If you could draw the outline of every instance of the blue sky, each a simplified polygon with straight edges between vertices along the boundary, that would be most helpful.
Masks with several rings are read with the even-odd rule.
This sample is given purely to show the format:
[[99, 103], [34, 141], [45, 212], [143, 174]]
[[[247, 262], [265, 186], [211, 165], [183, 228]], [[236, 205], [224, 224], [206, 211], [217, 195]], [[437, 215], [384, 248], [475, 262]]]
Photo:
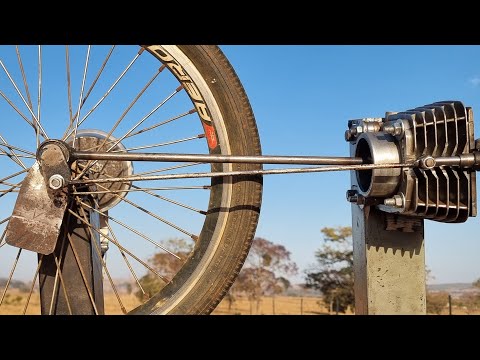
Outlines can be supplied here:
[[[441, 100], [458, 100], [480, 112], [480, 67], [476, 59], [480, 58], [480, 46], [252, 46], [226, 45], [221, 47], [235, 69], [246, 90], [255, 113], [264, 155], [319, 155], [348, 156], [348, 145], [343, 139], [348, 119], [383, 116], [386, 111], [400, 111]], [[332, 173], [265, 176], [263, 203], [256, 235], [287, 246], [300, 269], [296, 281], [303, 281], [303, 271], [315, 261], [314, 253], [322, 243], [321, 228], [328, 226], [350, 226], [350, 206], [344, 198], [349, 185], [349, 173]], [[456, 225], [427, 222], [425, 231], [427, 262], [437, 283], [456, 282], [471, 282], [480, 277], [480, 243], [475, 236], [479, 228], [478, 219], [472, 218], [467, 223]], [[65, 48], [53, 46], [44, 48], [44, 71], [42, 107], [42, 123], [51, 137], [61, 137], [68, 111], [65, 81]], [[157, 64], [142, 56], [122, 82], [123, 90], [111, 95], [85, 123], [84, 128], [100, 128], [107, 130], [131, 100], [152, 75], [147, 69], [159, 69]], [[113, 135], [120, 137], [142, 116], [176, 87], [164, 74], [153, 83], [154, 93], [146, 93], [138, 107], [134, 107]], [[132, 192], [128, 197], [185, 228], [201, 226], [202, 218], [195, 214], [183, 213], [178, 208]], [[30, 145], [34, 146], [31, 130], [3, 100], [0, 104], [0, 133], [13, 144], [24, 144], [28, 132]], [[122, 203], [111, 213], [159, 241], [180, 235], [170, 228], [150, 222]], [[134, 46], [115, 50], [115, 58], [122, 60], [106, 71], [85, 104], [85, 109], [91, 108], [138, 50]], [[190, 122], [188, 117], [166, 127], [167, 131], [144, 134], [142, 145], [174, 140], [203, 132], [199, 124]], [[71, 50], [73, 108], [77, 109], [82, 77], [82, 70], [87, 47]], [[37, 98], [36, 79], [36, 47], [21, 47], [34, 104]], [[184, 94], [179, 94], [148, 121], [148, 126], [178, 113], [178, 107], [188, 100]], [[114, 226], [123, 244], [145, 258], [153, 254], [154, 250], [145, 248], [126, 231]], [[13, 46], [0, 48], [0, 56], [16, 81], [22, 84]], [[86, 80], [87, 87], [91, 83], [109, 48], [95, 47]], [[207, 193], [200, 194], [193, 192], [161, 193], [193, 206], [189, 201], [197, 202], [199, 208], [208, 200]], [[25, 107], [0, 68], [0, 88], [26, 113]], [[17, 274], [21, 279], [30, 279], [35, 258], [28, 254], [18, 265]], [[202, 142], [174, 145], [165, 150], [176, 152], [204, 152], [206, 145]], [[118, 277], [130, 275], [116, 251], [109, 252], [107, 263], [118, 262]], [[8, 174], [19, 169], [4, 157], [0, 161], [0, 169]], [[7, 263], [13, 262], [16, 250], [7, 248], [6, 255], [0, 251], [0, 261]], [[1, 218], [8, 216], [8, 206], [0, 205]], [[8, 276], [8, 267], [0, 267], [0, 277]], [[135, 172], [151, 169], [144, 164], [136, 166]], [[194, 180], [188, 185], [203, 185], [204, 181]], [[13, 205], [7, 196], [0, 203]], [[134, 142], [124, 141], [127, 147], [134, 146]], [[48, 72], [58, 74], [51, 78], [46, 77]]]
[[[232, 63], [246, 90], [255, 113], [264, 154], [333, 155], [348, 156], [348, 147], [343, 137], [348, 119], [383, 116], [386, 111], [400, 111], [441, 100], [458, 100], [480, 112], [480, 67], [477, 60], [480, 55], [480, 46], [311, 46], [221, 46], [224, 52]], [[350, 206], [345, 200], [345, 193], [349, 186], [349, 173], [265, 176], [263, 204], [257, 235], [285, 245], [301, 269], [314, 262], [314, 251], [322, 244], [321, 227], [350, 225]], [[426, 221], [425, 231], [427, 264], [435, 278], [433, 283], [470, 282], [480, 277], [480, 250], [478, 218], [471, 218], [464, 224], [454, 225]], [[477, 124], [476, 137], [479, 133]]]

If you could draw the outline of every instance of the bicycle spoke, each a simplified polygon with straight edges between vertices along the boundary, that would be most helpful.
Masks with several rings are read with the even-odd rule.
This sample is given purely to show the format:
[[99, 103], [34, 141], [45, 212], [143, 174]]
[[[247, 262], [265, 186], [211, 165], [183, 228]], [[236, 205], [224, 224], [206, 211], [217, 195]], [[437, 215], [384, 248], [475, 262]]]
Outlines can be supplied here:
[[[36, 157], [35, 156], [27, 155], [21, 155], [17, 154], [17, 157], [21, 158], [36, 159]], [[6, 153], [3, 149], [0, 149], [0, 156], [4, 156], [11, 157], [11, 155]], [[0, 144], [1, 147], [3, 145], [1, 144]], [[27, 169], [26, 169], [24, 170], [29, 170]]]
[[[97, 241], [94, 241], [94, 236], [91, 230], [91, 229], [96, 227], [90, 226], [92, 227], [88, 227], [90, 233], [91, 239], [91, 243], [93, 243], [98, 257], [101, 262], [107, 276], [116, 296], [120, 306], [123, 313], [126, 314], [127, 312], [123, 304], [119, 295], [116, 287], [111, 277], [105, 262], [103, 258], [102, 257], [101, 251], [98, 244], [97, 245]], [[88, 222], [85, 211], [81, 206], [80, 208], [81, 213], [82, 211], [82, 216], [85, 221]]]
[[207, 215], [207, 212], [190, 206], [173, 200], [159, 195], [151, 192], [149, 189], [143, 188], [137, 186], [132, 184], [132, 187], [137, 190], [141, 191], [150, 195], [154, 197], [181, 207], [185, 208], [203, 215]]
[[15, 47], [16, 49], [17, 59], [22, 76], [23, 82], [25, 89], [29, 106], [29, 107], [33, 109], [33, 105], [31, 99], [26, 76], [24, 69], [23, 64], [20, 53], [19, 47], [17, 44]]
[[205, 134], [201, 134], [194, 136], [172, 141], [166, 142], [150, 145], [140, 146], [136, 147], [128, 148], [124, 150], [120, 150], [112, 151], [113, 152], [127, 152], [139, 150], [148, 149], [158, 147], [166, 146], [179, 143], [186, 142], [198, 139], [205, 138]]
[[79, 191], [75, 191], [70, 194], [75, 195], [88, 195], [99, 194], [120, 193], [137, 192], [156, 191], [160, 191], [183, 190], [210, 190], [211, 186], [206, 185], [204, 186], [183, 186], [185, 187], [177, 186], [168, 187], [150, 188], [145, 188], [118, 190], [93, 191], [85, 191], [87, 192]]
[[[190, 206], [153, 193], [149, 190], [157, 190], [163, 188], [142, 188], [133, 184], [131, 185], [134, 189], [110, 191], [106, 188], [100, 185], [98, 186], [107, 190], [102, 191], [87, 192], [88, 194], [111, 193], [115, 193], [134, 192], [134, 191], [147, 193], [152, 196], [171, 203], [177, 205], [204, 215], [208, 214], [204, 211]], [[198, 189], [205, 189], [205, 187], [189, 187], [189, 189], [195, 188]], [[72, 194], [87, 194], [86, 192], [74, 193]], [[110, 175], [105, 174], [103, 174], [108, 177]], [[168, 189], [172, 191], [172, 188]]]
[[21, 247], [18, 251], [17, 255], [11, 270], [10, 273], [9, 277], [5, 286], [2, 296], [0, 300], [0, 307], [1, 307], [5, 298], [7, 292], [18, 262], [20, 256], [22, 251], [22, 249]]
[[[0, 90], [0, 96], [2, 96], [6, 101], [22, 118], [36, 131], [36, 127], [33, 122], [28, 119], [18, 108], [3, 92], [3, 91]], [[42, 136], [44, 136], [45, 137], [43, 133]]]
[[40, 138], [39, 140], [40, 132], [40, 128], [39, 130], [41, 118], [40, 115], [42, 91], [42, 52], [41, 45], [38, 45], [38, 93], [37, 112], [37, 116], [38, 128], [36, 134], [36, 138], [37, 148], [39, 147], [40, 143]]
[[17, 84], [15, 82], [6, 68], [2, 60], [0, 60], [0, 65], [3, 69], [10, 81], [14, 87], [17, 93], [20, 97], [32, 116], [35, 121], [38, 128], [43, 132], [45, 139], [49, 140], [49, 138], [45, 131], [39, 122], [33, 111], [29, 106], [27, 102], [22, 94], [18, 88]]
[[[7, 228], [6, 226], [0, 238], [0, 248], [2, 248], [5, 244], [6, 246], [6, 241], [4, 241], [5, 239]], [[8, 224], [7, 225], [8, 227]]]
[[[172, 98], [179, 92], [184, 88], [181, 84], [177, 89], [166, 98], [138, 122], [125, 134], [120, 138], [115, 141], [105, 152], [109, 152], [122, 141], [139, 126], [144, 122], [166, 103]], [[81, 178], [91, 166], [95, 165], [97, 163], [97, 159], [86, 166], [79, 175], [74, 178], [77, 180]], [[99, 172], [100, 172], [104, 169], [108, 162], [107, 160], [102, 166]]]
[[[36, 158], [36, 154], [32, 152], [21, 148], [13, 145], [11, 144], [0, 144], [0, 146], [4, 146], [10, 149], [15, 150], [16, 150], [25, 154], [31, 155], [27, 158]], [[18, 153], [17, 156], [20, 156]]]
[[141, 237], [174, 257], [180, 260], [182, 259], [179, 256], [167, 249], [144, 234], [133, 228], [116, 219], [111, 216], [104, 213], [97, 209], [96, 209], [85, 203], [80, 200], [76, 200], [80, 203], [79, 204], [109, 219], [130, 231]]
[[[97, 108], [105, 99], [111, 92], [125, 75], [138, 58], [143, 52], [143, 48], [140, 49], [140, 50], [135, 56], [132, 61], [128, 64], [126, 68], [115, 81], [107, 91], [93, 107], [87, 113], [80, 121], [78, 125], [80, 126]], [[74, 131], [70, 131], [68, 134], [63, 137], [63, 141], [65, 141], [73, 132]]]
[[[22, 76], [24, 86], [27, 97], [28, 103], [30, 109], [33, 109], [33, 105], [32, 103], [30, 94], [28, 84], [21, 57], [20, 52], [18, 45], [16, 47], [17, 60], [19, 64], [20, 69]], [[32, 126], [33, 124], [33, 120], [31, 124]], [[36, 129], [34, 125], [34, 129]]]
[[29, 303], [35, 286], [36, 280], [38, 276], [43, 260], [44, 255], [42, 254], [40, 254], [37, 267], [32, 281], [30, 290], [26, 300], [26, 303], [23, 310], [23, 315], [25, 315], [28, 308]]
[[75, 146], [77, 134], [79, 123], [80, 112], [83, 99], [84, 90], [86, 77], [88, 69], [90, 55], [91, 45], [88, 45], [85, 63], [83, 74], [80, 96], [76, 117], [72, 145], [73, 149]]
[[96, 84], [100, 77], [106, 65], [110, 58], [111, 54], [112, 54], [115, 47], [113, 44], [103, 63], [96, 75], [94, 80], [90, 86], [82, 102], [82, 106], [83, 106], [91, 93]]
[[[124, 252], [124, 251], [119, 248], [118, 248], [128, 268], [135, 280], [142, 293], [145, 294], [145, 292], [137, 276]], [[107, 227], [113, 239], [118, 243], [120, 243], [119, 241], [108, 222], [106, 222]], [[96, 200], [96, 205], [98, 208], [98, 203]]]
[[[81, 265], [80, 259], [77, 251], [75, 247], [74, 242], [71, 235], [67, 230], [66, 232], [66, 236], [67, 238], [73, 253], [78, 268], [80, 272], [86, 289], [91, 303], [95, 313], [97, 315], [99, 314], [91, 289], [89, 285], [83, 268]], [[69, 223], [71, 220], [71, 215], [72, 214], [68, 213], [66, 218], [66, 222]]]
[[2, 183], [2, 182], [10, 179], [20, 175], [28, 171], [27, 169], [24, 169], [15, 173], [5, 177], [1, 179], [0, 178], [0, 183]]
[[[126, 139], [144, 133], [169, 123], [182, 118], [190, 114], [196, 113], [196, 109], [191, 109], [193, 110], [188, 111], [164, 121], [138, 131], [134, 132], [129, 135], [124, 138]], [[85, 150], [87, 151], [96, 151], [104, 145], [98, 145], [91, 148]], [[115, 141], [109, 141], [109, 145], [113, 143]], [[203, 137], [205, 137], [204, 133], [203, 135], [202, 133]]]
[[154, 170], [142, 172], [135, 175], [140, 176], [151, 174], [163, 172], [171, 170], [177, 169], [199, 165], [204, 164], [202, 163], [195, 162], [193, 163], [189, 163], [177, 165], [169, 167], [166, 167]]
[[[111, 194], [132, 206], [145, 213], [164, 223], [169, 226], [187, 235], [193, 239], [194, 241], [198, 241], [198, 236], [187, 231], [164, 219], [156, 214], [151, 212], [147, 210], [141, 206], [115, 193]], [[96, 185], [106, 190], [107, 188], [99, 184]]]
[[16, 164], [25, 169], [27, 168], [17, 159], [12, 156], [14, 155], [9, 154], [4, 150], [1, 147], [0, 149], [0, 154], [1, 156], [5, 156], [9, 158], [11, 160]]
[[[74, 255], [74, 257], [80, 272], [91, 303], [94, 309], [95, 314], [97, 315], [99, 314], [89, 285], [88, 284], [84, 270], [79, 259], [79, 257], [73, 241], [71, 238], [71, 234], [67, 232], [67, 238], [69, 242], [71, 248]], [[68, 214], [69, 217], [72, 214]]]
[[0, 198], [14, 191], [15, 188], [20, 187], [21, 187], [21, 183], [17, 183], [19, 184], [15, 184], [15, 186], [12, 186], [9, 190], [5, 190], [5, 192], [1, 194], [0, 193]]
[[[80, 108], [82, 110], [83, 106], [91, 93], [100, 77], [115, 47], [113, 44], [103, 63], [96, 75], [94, 80], [90, 86], [87, 92], [82, 101]], [[77, 117], [78, 113], [74, 115], [72, 114], [71, 103], [70, 91], [70, 87], [68, 84], [69, 100], [69, 106], [70, 122], [63, 135], [62, 134], [62, 138], [66, 138], [68, 133], [72, 127], [75, 119]], [[69, 76], [69, 70], [68, 49], [67, 45], [66, 53], [67, 61], [66, 59], [67, 65], [67, 83], [70, 81]]]
[[142, 89], [136, 96], [125, 110], [120, 117], [116, 122], [105, 138], [104, 138], [98, 148], [102, 148], [107, 142], [110, 138], [113, 133], [117, 128], [131, 109], [139, 99], [145, 92], [153, 82], [158, 76], [165, 68], [167, 66], [163, 65], [159, 68], [159, 69], [154, 75]]
[[70, 211], [70, 213], [76, 217], [79, 220], [90, 228], [95, 231], [100, 235], [103, 236], [115, 245], [120, 249], [137, 261], [154, 274], [166, 283], [169, 283], [171, 280], [160, 274], [152, 268], [152, 267], [136, 256], [131, 252], [123, 246], [118, 243], [110, 237], [102, 233], [97, 229], [90, 224], [75, 213]]
[[66, 289], [64, 280], [61, 269], [59, 261], [56, 255], [54, 253], [54, 258], [57, 268], [60, 281], [64, 294], [65, 298], [69, 313], [71, 315], [73, 314], [72, 311], [70, 303]]
[[8, 146], [8, 142], [4, 139], [2, 135], [0, 135], [0, 139], [4, 144], [6, 146], [9, 148], [9, 151], [15, 158], [20, 163], [18, 164], [26, 170], [27, 170], [27, 168], [24, 163], [20, 160], [16, 153]]
[[174, 121], [182, 118], [186, 116], [194, 113], [198, 111], [194, 108], [187, 112], [185, 112], [181, 114], [166, 120], [145, 128], [132, 133], [125, 137], [125, 139], [128, 138], [144, 133], [164, 125], [170, 123]]
[[65, 46], [66, 56], [66, 64], [67, 84], [67, 92], [69, 111], [69, 116], [70, 122], [67, 131], [70, 129], [73, 124], [73, 119], [74, 121], [72, 109], [71, 87], [70, 66], [69, 52], [69, 48], [68, 45]]
[[[56, 268], [56, 272], [54, 281], [54, 285], [52, 293], [52, 296], [49, 309], [49, 315], [52, 315], [53, 309], [54, 304], [57, 291], [58, 282], [59, 282], [61, 275], [61, 271], [60, 267], [57, 263], [57, 261], [55, 261], [57, 265]], [[64, 237], [63, 239], [60, 251], [60, 264], [62, 259], [63, 261], [63, 255], [65, 244], [66, 243]], [[52, 255], [56, 258], [55, 254]]]

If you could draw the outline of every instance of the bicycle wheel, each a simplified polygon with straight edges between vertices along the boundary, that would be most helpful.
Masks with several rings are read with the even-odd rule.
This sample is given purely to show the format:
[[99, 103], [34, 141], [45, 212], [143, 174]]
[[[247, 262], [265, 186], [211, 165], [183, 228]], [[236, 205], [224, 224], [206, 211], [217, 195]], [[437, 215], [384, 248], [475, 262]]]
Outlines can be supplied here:
[[[7, 228], [22, 180], [34, 163], [37, 148], [46, 138], [62, 140], [80, 150], [116, 152], [159, 151], [157, 152], [251, 155], [261, 155], [260, 141], [253, 114], [244, 90], [232, 67], [217, 46], [150, 45], [146, 46], [41, 46], [3, 47], [0, 56], [4, 79], [0, 94], [4, 100], [0, 105], [0, 112], [5, 120], [0, 130], [0, 210], [2, 231], [0, 255], [3, 265], [0, 269], [0, 313], [22, 312], [27, 313], [102, 313], [129, 312], [133, 314], [209, 314], [224, 296], [235, 279], [246, 257], [257, 225], [261, 202], [262, 176], [228, 176], [219, 178], [132, 182], [98, 184], [96, 188], [69, 187], [67, 208], [55, 252], [50, 255], [38, 255], [9, 245], [6, 238]], [[77, 161], [72, 166], [72, 179], [194, 172], [208, 172], [261, 169], [260, 165], [248, 164], [161, 163], [116, 161]], [[84, 238], [73, 247], [69, 226], [82, 227]], [[89, 311], [75, 302], [83, 296], [92, 305]], [[105, 298], [92, 299], [98, 288], [105, 288]], [[88, 252], [80, 249], [89, 242]], [[109, 304], [109, 298], [115, 299], [116, 304]], [[93, 270], [95, 262], [100, 275]], [[182, 243], [184, 248], [173, 248]]]

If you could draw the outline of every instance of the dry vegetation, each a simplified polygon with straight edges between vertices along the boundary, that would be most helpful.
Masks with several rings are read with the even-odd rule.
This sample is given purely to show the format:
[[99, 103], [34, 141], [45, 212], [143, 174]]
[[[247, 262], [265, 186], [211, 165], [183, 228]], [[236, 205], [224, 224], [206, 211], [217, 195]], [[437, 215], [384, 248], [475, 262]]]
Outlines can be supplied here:
[[[245, 298], [239, 298], [230, 304], [228, 300], [224, 299], [212, 314], [219, 315], [276, 314], [298, 314], [311, 315], [328, 314], [328, 310], [320, 299], [316, 297], [292, 297], [280, 296], [275, 298], [269, 297], [262, 297], [259, 302], [255, 301], [250, 301]], [[23, 313], [28, 293], [21, 292], [15, 289], [13, 289], [8, 292], [3, 304], [0, 308], [0, 315], [11, 314], [19, 314]], [[122, 314], [122, 312], [116, 297], [112, 292], [105, 295], [105, 313], [113, 315]], [[32, 296], [26, 313], [30, 315], [39, 314], [40, 310], [38, 292], [35, 292]], [[121, 300], [128, 311], [139, 305], [138, 299], [132, 294], [121, 294]]]
[[237, 298], [233, 303], [226, 298], [221, 302], [213, 313], [215, 315], [328, 315], [328, 309], [320, 298], [316, 297], [297, 297], [278, 296], [274, 297], [263, 297], [258, 301], [248, 299], [243, 297]]
[[[323, 315], [333, 314], [319, 297], [299, 297], [277, 296], [275, 297], [263, 297], [258, 301], [240, 297], [231, 303], [227, 297], [221, 302], [213, 313], [215, 315], [308, 315]], [[13, 314], [19, 314], [23, 313], [28, 293], [18, 291], [17, 289], [9, 290], [0, 309], [0, 315]], [[115, 295], [112, 293], [105, 294], [105, 313], [112, 315], [122, 314], [122, 312]], [[26, 314], [33, 315], [40, 314], [39, 297], [38, 292], [34, 292], [31, 298]], [[139, 305], [138, 299], [132, 294], [121, 294], [121, 300], [128, 311]], [[479, 315], [480, 311], [476, 311], [472, 312], [461, 306], [453, 306], [452, 312], [456, 315], [461, 315], [472, 314]], [[441, 315], [448, 315], [448, 307], [446, 306], [440, 312]], [[350, 311], [346, 314], [352, 314]]]

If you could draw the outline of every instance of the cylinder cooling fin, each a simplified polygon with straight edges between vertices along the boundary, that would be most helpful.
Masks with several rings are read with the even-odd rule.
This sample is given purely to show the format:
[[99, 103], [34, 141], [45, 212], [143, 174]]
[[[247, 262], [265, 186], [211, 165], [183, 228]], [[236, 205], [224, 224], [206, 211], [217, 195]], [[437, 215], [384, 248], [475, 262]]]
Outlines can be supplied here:
[[418, 166], [352, 172], [352, 191], [356, 191], [362, 199], [362, 204], [374, 204], [383, 211], [451, 223], [465, 222], [470, 216], [476, 216], [477, 211], [476, 200], [476, 173], [473, 167], [464, 167], [465, 159], [476, 159], [474, 134], [473, 113], [471, 108], [465, 106], [459, 101], [442, 101], [398, 113], [387, 113], [384, 118], [375, 118], [351, 120], [345, 137], [350, 143], [350, 151], [352, 156], [363, 158], [366, 163], [377, 164], [400, 163], [404, 164], [413, 163]]

